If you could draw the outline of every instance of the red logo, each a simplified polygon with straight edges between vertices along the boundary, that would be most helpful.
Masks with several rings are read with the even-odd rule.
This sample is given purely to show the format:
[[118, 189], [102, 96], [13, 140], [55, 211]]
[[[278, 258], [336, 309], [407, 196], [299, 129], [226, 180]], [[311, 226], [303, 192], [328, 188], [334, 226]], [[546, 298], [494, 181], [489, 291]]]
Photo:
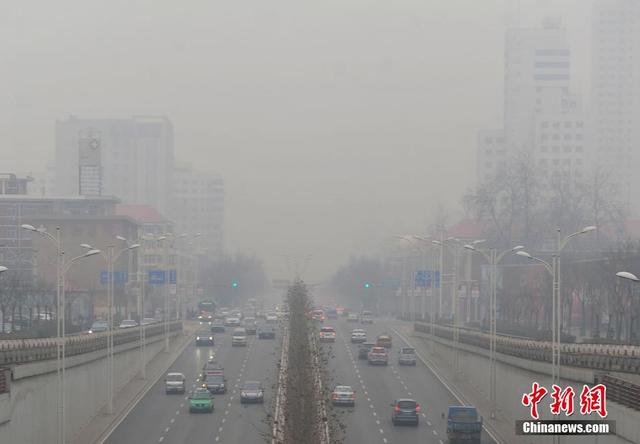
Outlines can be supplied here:
[[558, 386], [554, 384], [552, 387], [552, 391], [551, 395], [553, 402], [550, 407], [551, 413], [554, 415], [559, 415], [561, 411], [565, 412], [565, 416], [571, 416], [574, 412], [574, 398], [575, 394], [573, 389], [571, 386], [567, 387], [563, 390]]
[[531, 393], [525, 393], [523, 396], [521, 401], [523, 406], [530, 407], [530, 414], [532, 418], [537, 419], [539, 418], [537, 404], [545, 397], [548, 392], [545, 388], [540, 386], [536, 381], [532, 385], [532, 389]]
[[601, 418], [605, 418], [608, 414], [606, 408], [606, 386], [599, 384], [590, 389], [587, 385], [583, 385], [583, 389], [580, 395], [580, 414], [587, 415], [596, 412]]

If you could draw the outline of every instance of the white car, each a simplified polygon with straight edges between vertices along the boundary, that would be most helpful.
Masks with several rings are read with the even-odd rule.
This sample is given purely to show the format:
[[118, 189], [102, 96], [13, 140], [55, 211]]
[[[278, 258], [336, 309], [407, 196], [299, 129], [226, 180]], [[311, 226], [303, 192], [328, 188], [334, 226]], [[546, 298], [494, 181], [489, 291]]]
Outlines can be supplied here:
[[137, 321], [130, 319], [124, 319], [119, 326], [119, 328], [123, 329], [128, 328], [137, 327], [138, 325]]
[[351, 342], [354, 343], [363, 343], [367, 341], [367, 337], [365, 331], [361, 329], [353, 329], [351, 333]]
[[332, 393], [332, 405], [342, 405], [355, 406], [355, 391], [351, 386], [341, 385], [337, 385], [334, 389]]
[[185, 394], [185, 378], [184, 374], [177, 372], [171, 372], [166, 375], [165, 380], [165, 394], [176, 393]]
[[276, 314], [272, 313], [267, 313], [265, 317], [265, 322], [270, 324], [277, 323], [278, 321], [278, 317]]
[[227, 317], [224, 322], [224, 325], [229, 327], [233, 327], [238, 326], [241, 324], [241, 321], [239, 317]]

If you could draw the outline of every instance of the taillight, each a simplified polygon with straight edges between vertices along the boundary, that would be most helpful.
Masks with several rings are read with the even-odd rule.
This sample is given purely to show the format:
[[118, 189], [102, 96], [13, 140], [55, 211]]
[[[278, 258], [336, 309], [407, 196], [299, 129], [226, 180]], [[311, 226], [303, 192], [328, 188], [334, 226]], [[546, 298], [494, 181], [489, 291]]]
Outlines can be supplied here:
[[418, 403], [416, 406], [415, 412], [416, 410], [416, 413], [420, 413], [421, 409], [420, 405]]
[[400, 412], [401, 410], [399, 405], [397, 403], [395, 406], [395, 412]]
[[332, 399], [337, 399], [338, 397], [339, 396], [335, 393], [332, 394]]

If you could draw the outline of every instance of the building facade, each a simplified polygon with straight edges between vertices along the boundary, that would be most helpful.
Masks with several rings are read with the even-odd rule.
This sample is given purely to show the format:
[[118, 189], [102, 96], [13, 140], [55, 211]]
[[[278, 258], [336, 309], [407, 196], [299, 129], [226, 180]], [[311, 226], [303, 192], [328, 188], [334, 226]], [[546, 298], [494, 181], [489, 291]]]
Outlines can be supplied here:
[[173, 126], [166, 117], [144, 116], [135, 116], [129, 119], [84, 119], [73, 117], [56, 122], [55, 133], [55, 195], [84, 195], [88, 196], [105, 195], [118, 196], [124, 203], [151, 205], [163, 214], [170, 208], [174, 157], [174, 145]]
[[640, 210], [640, 201], [636, 193], [640, 186], [640, 176], [636, 173], [640, 167], [640, 3], [636, 0], [595, 0], [592, 17], [592, 97], [594, 134], [593, 145], [596, 164], [609, 173], [625, 203], [636, 212]]
[[186, 233], [190, 235], [200, 234], [199, 238], [200, 252], [209, 256], [221, 255], [224, 247], [224, 181], [219, 175], [197, 171], [189, 166], [177, 166], [174, 172], [174, 178], [172, 194], [173, 198], [171, 217], [175, 223], [176, 233]]

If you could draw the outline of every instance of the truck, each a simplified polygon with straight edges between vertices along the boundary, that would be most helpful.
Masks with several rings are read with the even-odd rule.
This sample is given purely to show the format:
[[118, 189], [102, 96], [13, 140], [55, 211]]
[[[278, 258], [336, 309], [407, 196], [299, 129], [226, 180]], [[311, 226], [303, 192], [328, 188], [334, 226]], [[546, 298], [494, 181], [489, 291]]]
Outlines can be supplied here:
[[472, 406], [449, 406], [447, 417], [447, 435], [450, 444], [460, 443], [477, 444], [481, 444], [481, 435], [483, 423], [483, 418], [479, 416], [476, 408]]

